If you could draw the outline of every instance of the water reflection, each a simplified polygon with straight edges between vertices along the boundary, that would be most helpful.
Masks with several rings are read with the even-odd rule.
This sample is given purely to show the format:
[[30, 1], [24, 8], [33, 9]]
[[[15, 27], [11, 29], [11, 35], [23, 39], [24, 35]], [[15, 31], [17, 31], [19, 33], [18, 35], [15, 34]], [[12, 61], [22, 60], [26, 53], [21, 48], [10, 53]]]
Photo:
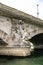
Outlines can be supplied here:
[[38, 50], [34, 52], [31, 56], [25, 57], [14, 57], [4, 56], [0, 56], [0, 65], [43, 65], [43, 50]]

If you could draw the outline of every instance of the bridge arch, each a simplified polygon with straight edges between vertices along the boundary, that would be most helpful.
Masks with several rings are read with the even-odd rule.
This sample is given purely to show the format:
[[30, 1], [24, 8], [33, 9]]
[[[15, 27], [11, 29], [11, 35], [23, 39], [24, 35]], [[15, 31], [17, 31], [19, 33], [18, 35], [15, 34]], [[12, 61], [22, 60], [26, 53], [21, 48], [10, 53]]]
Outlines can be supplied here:
[[31, 42], [35, 45], [43, 45], [43, 33], [40, 33], [34, 36], [30, 39], [28, 40]]
[[32, 29], [34, 30], [30, 32], [29, 39], [30, 39], [35, 36], [43, 33], [43, 30], [41, 29], [35, 29], [37, 30]]

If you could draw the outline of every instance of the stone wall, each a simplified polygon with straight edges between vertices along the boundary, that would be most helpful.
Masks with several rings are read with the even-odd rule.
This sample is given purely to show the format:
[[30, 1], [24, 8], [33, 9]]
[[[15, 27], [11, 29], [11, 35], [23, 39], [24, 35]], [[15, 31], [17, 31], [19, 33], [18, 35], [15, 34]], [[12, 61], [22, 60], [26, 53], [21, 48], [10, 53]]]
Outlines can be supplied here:
[[[3, 33], [0, 34], [1, 36], [0, 37], [1, 38], [7, 43], [8, 43], [8, 46], [13, 46], [18, 45], [20, 46], [25, 45], [30, 45], [29, 40], [30, 39], [34, 36], [38, 34], [43, 33], [43, 28], [41, 28], [32, 24], [24, 22], [23, 20], [19, 20], [19, 19], [12, 18], [1, 16], [0, 17], [0, 27], [1, 33], [3, 30]], [[6, 32], [6, 37], [5, 35]], [[3, 35], [1, 35], [1, 34], [2, 34]]]

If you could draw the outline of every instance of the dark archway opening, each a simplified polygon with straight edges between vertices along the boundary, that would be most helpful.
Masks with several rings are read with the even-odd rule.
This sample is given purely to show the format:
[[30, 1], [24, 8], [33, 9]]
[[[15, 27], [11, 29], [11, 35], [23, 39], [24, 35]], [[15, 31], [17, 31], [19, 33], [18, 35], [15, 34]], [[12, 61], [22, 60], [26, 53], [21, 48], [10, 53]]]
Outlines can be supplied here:
[[34, 47], [34, 52], [33, 52], [35, 57], [35, 55], [38, 56], [42, 56], [43, 54], [43, 33], [39, 33], [41, 34], [38, 34], [31, 38], [30, 41], [31, 42], [34, 44], [35, 48]]
[[38, 34], [31, 38], [30, 41], [31, 42], [35, 45], [43, 45], [43, 33], [39, 33], [41, 34]]

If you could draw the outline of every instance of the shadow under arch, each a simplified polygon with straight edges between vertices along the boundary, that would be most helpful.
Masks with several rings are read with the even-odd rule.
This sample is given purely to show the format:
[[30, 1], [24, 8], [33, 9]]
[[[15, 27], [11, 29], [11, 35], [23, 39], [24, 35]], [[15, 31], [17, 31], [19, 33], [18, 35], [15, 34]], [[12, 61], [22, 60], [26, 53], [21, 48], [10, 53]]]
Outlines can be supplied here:
[[8, 45], [4, 40], [0, 38], [0, 46], [4, 46]]
[[43, 42], [43, 33], [39, 33], [41, 34], [38, 34], [34, 36], [30, 39], [28, 40], [31, 42], [35, 45], [40, 45], [41, 44], [42, 46]]
[[[34, 48], [34, 52], [32, 52], [32, 54], [33, 56], [32, 57], [39, 57], [39, 56], [43, 56], [43, 33], [38, 34], [32, 37], [31, 39], [28, 40], [33, 43], [34, 46], [36, 46], [36, 48]], [[37, 48], [38, 46], [39, 48]], [[40, 46], [40, 47], [39, 47]], [[42, 48], [41, 48], [42, 47]]]

